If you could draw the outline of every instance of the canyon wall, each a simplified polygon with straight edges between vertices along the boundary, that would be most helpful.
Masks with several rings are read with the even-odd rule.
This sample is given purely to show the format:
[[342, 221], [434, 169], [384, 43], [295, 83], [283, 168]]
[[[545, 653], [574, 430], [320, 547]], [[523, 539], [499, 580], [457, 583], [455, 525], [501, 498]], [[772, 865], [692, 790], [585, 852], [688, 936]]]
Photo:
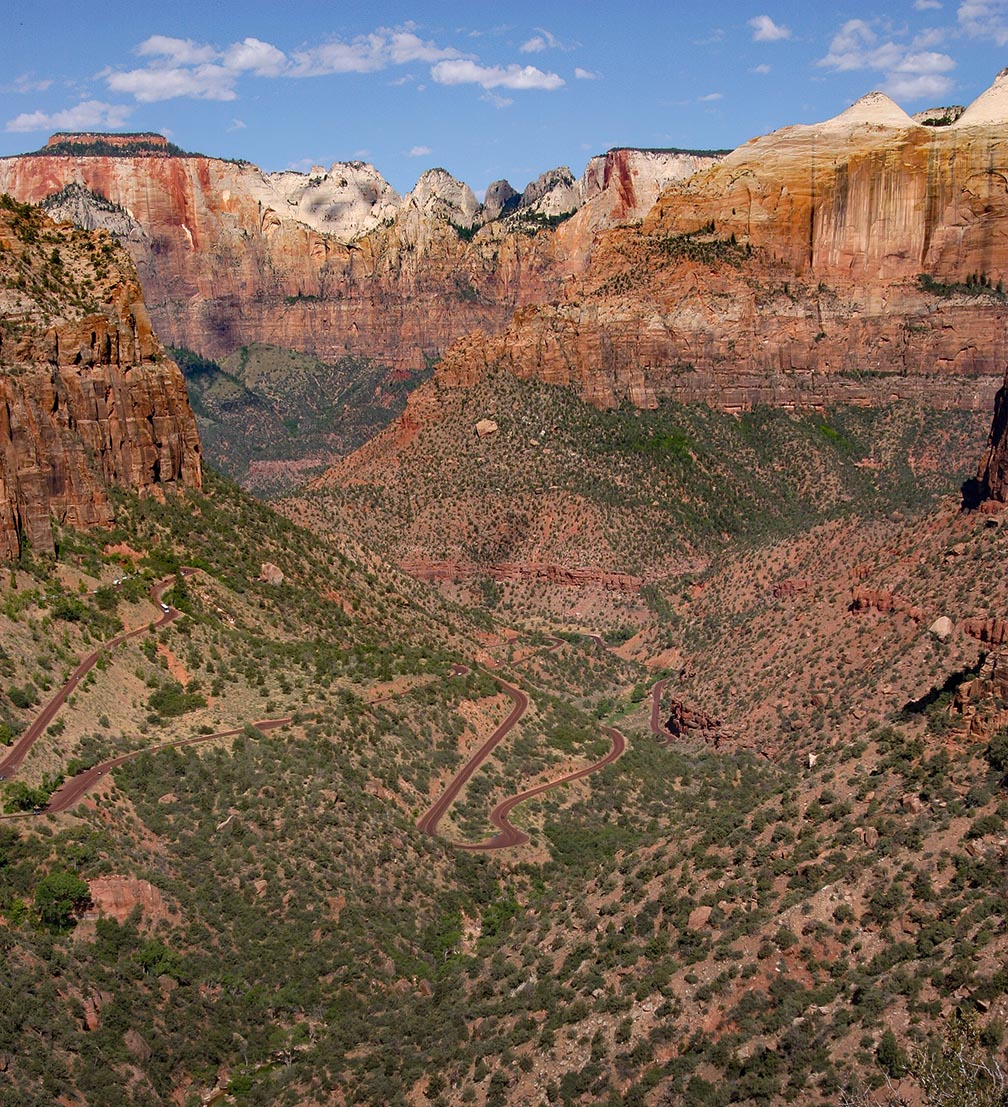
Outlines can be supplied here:
[[81, 526], [111, 523], [110, 485], [142, 492], [201, 484], [200, 443], [181, 372], [164, 354], [151, 326], [135, 269], [129, 259], [107, 236], [55, 225], [39, 211], [8, 202], [0, 206], [0, 560], [18, 556], [25, 539], [39, 552], [54, 551], [53, 523]]
[[667, 187], [640, 226], [609, 229], [596, 242], [586, 265], [566, 282], [557, 301], [521, 308], [502, 331], [469, 334], [447, 352], [439, 374], [446, 386], [470, 383], [489, 366], [574, 387], [593, 403], [653, 406], [661, 396], [710, 402], [733, 411], [762, 402], [791, 408], [915, 398], [933, 406], [988, 408], [1008, 362], [1008, 295], [1008, 80], [1002, 73], [992, 91], [1004, 118], [998, 123], [968, 110], [950, 127], [919, 126], [882, 93], [871, 94], [826, 124], [791, 127], [754, 140], [693, 176]]
[[[0, 159], [0, 189], [25, 202], [48, 202], [55, 216], [110, 230], [126, 245], [135, 260], [155, 326], [164, 341], [217, 357], [254, 341], [309, 351], [328, 359], [361, 354], [402, 369], [419, 369], [470, 330], [499, 331], [517, 307], [558, 297], [565, 274], [584, 265], [597, 230], [614, 222], [643, 216], [664, 184], [714, 159], [674, 153], [618, 151], [594, 160], [580, 182], [563, 170], [545, 174], [520, 197], [505, 181], [492, 188], [502, 199], [495, 209], [478, 204], [471, 190], [442, 170], [427, 171], [410, 194], [401, 198], [372, 166], [353, 161], [300, 173], [264, 173], [253, 165], [197, 156], [49, 154]], [[562, 238], [548, 230], [557, 219], [564, 220]]]

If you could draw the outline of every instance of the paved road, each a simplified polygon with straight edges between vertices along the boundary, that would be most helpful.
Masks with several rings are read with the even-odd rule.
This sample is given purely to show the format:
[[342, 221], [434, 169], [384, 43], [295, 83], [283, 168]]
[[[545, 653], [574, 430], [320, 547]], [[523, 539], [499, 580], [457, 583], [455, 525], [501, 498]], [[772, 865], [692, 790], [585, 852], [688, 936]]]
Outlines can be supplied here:
[[[75, 691], [79, 683], [96, 664], [100, 656], [122, 642], [146, 632], [152, 628], [160, 628], [179, 618], [181, 613], [176, 609], [170, 608], [155, 621], [122, 633], [101, 646], [81, 660], [66, 682], [44, 706], [39, 714], [0, 763], [0, 776], [8, 780], [15, 774], [30, 750], [71, 694]], [[173, 575], [157, 583], [151, 590], [151, 600], [160, 606], [162, 594], [176, 581]]]
[[[97, 785], [105, 774], [122, 764], [143, 754], [158, 752], [166, 749], [197, 745], [219, 739], [233, 737], [243, 733], [243, 727], [222, 732], [171, 741], [120, 755], [99, 764], [66, 781], [52, 796], [45, 810], [45, 814], [53, 814], [67, 811], [77, 804], [85, 794]], [[260, 730], [268, 731], [292, 722], [290, 717], [257, 721], [251, 724]]]
[[476, 770], [521, 718], [527, 709], [528, 699], [524, 692], [498, 679], [499, 686], [513, 699], [514, 706], [506, 719], [480, 747], [459, 772], [445, 791], [417, 823], [417, 827], [422, 831], [432, 836], [436, 836], [438, 824], [465, 784]]
[[661, 722], [661, 699], [663, 690], [668, 678], [663, 678], [655, 683], [652, 689], [652, 704], [650, 722], [650, 729], [654, 735], [668, 742], [670, 735]]
[[489, 817], [491, 824], [498, 828], [499, 833], [479, 843], [451, 843], [458, 848], [474, 851], [486, 851], [523, 845], [530, 840], [528, 835], [511, 824], [508, 817], [516, 806], [555, 787], [580, 779], [596, 772], [616, 761], [625, 751], [625, 737], [619, 730], [609, 727], [602, 727], [612, 740], [612, 748], [606, 756], [591, 765], [553, 780], [526, 790], [503, 801], [494, 808]]

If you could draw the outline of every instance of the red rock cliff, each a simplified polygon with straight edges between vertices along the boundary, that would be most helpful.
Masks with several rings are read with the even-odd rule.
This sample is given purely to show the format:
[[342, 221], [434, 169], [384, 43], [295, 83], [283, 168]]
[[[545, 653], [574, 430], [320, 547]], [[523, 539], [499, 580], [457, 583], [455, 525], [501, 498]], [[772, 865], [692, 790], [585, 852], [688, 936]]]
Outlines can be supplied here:
[[152, 330], [133, 264], [108, 236], [55, 225], [37, 211], [5, 200], [0, 206], [0, 559], [17, 556], [24, 538], [43, 553], [53, 551], [52, 521], [78, 526], [109, 523], [113, 516], [106, 489], [112, 485], [144, 492], [159, 486], [201, 486], [200, 446], [182, 375], [174, 363], [166, 359]]
[[568, 281], [558, 302], [520, 309], [502, 333], [469, 335], [449, 351], [442, 364], [442, 382], [467, 384], [488, 365], [502, 365], [519, 375], [575, 385], [585, 397], [604, 406], [629, 400], [651, 406], [660, 396], [707, 401], [735, 410], [761, 401], [783, 406], [816, 406], [833, 401], [868, 403], [913, 396], [933, 405], [988, 408], [1008, 360], [1008, 299], [1000, 290], [1008, 280], [1008, 125], [970, 119], [969, 111], [953, 127], [919, 127], [886, 97], [873, 93], [834, 120], [814, 126], [792, 127], [752, 141], [707, 169], [667, 189], [638, 228], [613, 228], [597, 243], [583, 275]]
[[[127, 246], [135, 260], [154, 323], [164, 342], [189, 346], [209, 356], [222, 355], [252, 340], [309, 350], [329, 359], [356, 353], [407, 368], [422, 368], [426, 355], [440, 354], [452, 341], [475, 327], [494, 329], [504, 324], [517, 305], [551, 298], [559, 287], [550, 235], [511, 234], [489, 227], [469, 243], [448, 222], [429, 219], [417, 207], [389, 205], [382, 224], [380, 198], [373, 217], [363, 221], [331, 220], [349, 229], [343, 240], [310, 224], [326, 225], [316, 204], [340, 199], [339, 185], [377, 190], [384, 181], [327, 181], [312, 197], [309, 179], [301, 178], [301, 207], [292, 206], [290, 174], [265, 174], [254, 166], [201, 157], [112, 157], [37, 155], [0, 159], [0, 189], [25, 202], [38, 203], [73, 181], [123, 207], [134, 222]], [[347, 174], [362, 176], [372, 167], [350, 165]]]

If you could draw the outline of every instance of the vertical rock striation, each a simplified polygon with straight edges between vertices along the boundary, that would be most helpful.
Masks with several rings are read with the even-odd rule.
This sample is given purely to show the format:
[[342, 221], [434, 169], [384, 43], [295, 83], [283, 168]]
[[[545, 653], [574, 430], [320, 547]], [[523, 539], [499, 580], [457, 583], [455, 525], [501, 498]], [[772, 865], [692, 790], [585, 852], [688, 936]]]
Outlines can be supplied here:
[[0, 559], [17, 557], [25, 540], [42, 553], [54, 550], [53, 522], [82, 527], [111, 523], [110, 485], [142, 492], [177, 486], [201, 486], [200, 443], [181, 372], [164, 354], [152, 329], [134, 268], [128, 257], [105, 236], [54, 224], [38, 211], [5, 199], [0, 204]]

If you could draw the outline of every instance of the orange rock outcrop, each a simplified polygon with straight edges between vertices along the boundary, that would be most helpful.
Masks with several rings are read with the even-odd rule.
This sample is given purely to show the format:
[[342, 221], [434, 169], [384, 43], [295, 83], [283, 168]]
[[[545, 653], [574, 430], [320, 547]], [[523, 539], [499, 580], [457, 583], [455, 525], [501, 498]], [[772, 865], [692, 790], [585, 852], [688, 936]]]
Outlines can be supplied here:
[[666, 189], [640, 227], [612, 229], [597, 243], [583, 276], [568, 281], [557, 302], [523, 307], [501, 333], [468, 335], [446, 354], [441, 374], [446, 384], [466, 384], [491, 366], [574, 387], [595, 404], [652, 406], [661, 397], [707, 401], [733, 411], [761, 403], [806, 409], [834, 402], [869, 404], [902, 398], [923, 400], [933, 407], [988, 408], [1008, 360], [1008, 298], [1002, 290], [1008, 276], [1008, 126], [986, 122], [937, 128], [918, 125], [878, 93], [824, 125], [790, 127], [751, 141], [703, 171]]
[[135, 271], [128, 257], [105, 236], [56, 226], [36, 211], [13, 205], [0, 208], [0, 559], [16, 557], [25, 538], [41, 553], [54, 550], [53, 521], [79, 527], [112, 522], [107, 488], [112, 485], [145, 493], [157, 487], [201, 486], [201, 460], [198, 434], [180, 370], [165, 356], [152, 330]]

